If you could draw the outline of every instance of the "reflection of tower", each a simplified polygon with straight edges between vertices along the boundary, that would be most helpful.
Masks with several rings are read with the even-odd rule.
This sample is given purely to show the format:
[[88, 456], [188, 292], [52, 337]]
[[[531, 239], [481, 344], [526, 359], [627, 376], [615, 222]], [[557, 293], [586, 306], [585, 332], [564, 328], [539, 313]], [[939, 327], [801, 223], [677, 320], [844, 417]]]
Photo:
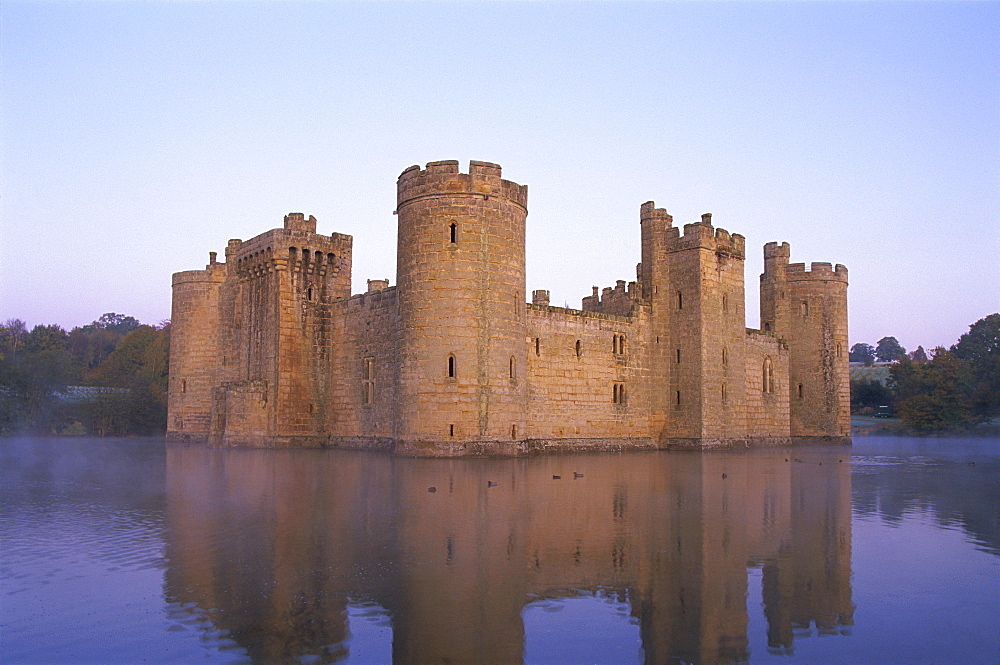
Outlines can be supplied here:
[[392, 597], [382, 602], [393, 616], [393, 661], [397, 663], [520, 663], [525, 643], [520, 613], [525, 600], [523, 537], [524, 497], [515, 489], [516, 469], [502, 475], [489, 475], [485, 466], [473, 460], [458, 460], [443, 466], [440, 460], [412, 460], [407, 466], [407, 472], [395, 476], [393, 491], [401, 517], [395, 535], [401, 560], [419, 562], [405, 570], [394, 582], [396, 588]]
[[814, 625], [818, 633], [836, 633], [843, 627], [853, 625], [853, 606], [850, 582], [851, 546], [851, 485], [850, 466], [839, 462], [836, 453], [802, 451], [801, 461], [793, 462], [791, 481], [791, 522], [788, 548], [763, 567], [763, 590], [766, 616], [768, 621], [768, 646], [773, 649], [790, 651], [795, 631], [808, 630]]
[[[197, 608], [246, 651], [254, 663], [299, 663], [299, 656], [322, 655], [325, 663], [337, 660], [347, 636], [345, 610], [348, 597], [359, 587], [353, 574], [363, 566], [383, 568], [389, 547], [379, 534], [391, 534], [389, 524], [368, 521], [392, 518], [392, 511], [382, 504], [388, 494], [370, 491], [369, 486], [384, 487], [388, 476], [386, 459], [375, 456], [334, 457], [318, 451], [253, 451], [248, 454], [197, 447], [172, 447], [167, 450], [167, 528], [165, 592], [168, 601]], [[366, 590], [376, 597], [385, 590], [369, 583]], [[363, 543], [366, 548], [344, 547], [344, 543]]]
[[819, 436], [846, 437], [850, 436], [847, 307], [847, 269], [842, 265], [814, 262], [808, 272], [803, 263], [789, 264], [790, 251], [788, 243], [779, 244], [772, 242], [764, 246], [765, 271], [761, 276], [761, 327], [785, 340], [789, 350], [789, 390], [792, 436]]
[[244, 451], [171, 447], [167, 452], [167, 550], [166, 593], [169, 601], [196, 606], [260, 663], [295, 662], [301, 656], [320, 655], [332, 661], [350, 647], [343, 613], [349, 600], [373, 601], [387, 610], [391, 619], [395, 662], [481, 662], [485, 652], [492, 662], [520, 662], [526, 636], [521, 609], [534, 599], [561, 598], [601, 591], [630, 601], [648, 663], [736, 664], [748, 660], [747, 566], [765, 564], [763, 592], [771, 646], [791, 648], [794, 628], [814, 624], [823, 632], [851, 624], [850, 553], [850, 468], [820, 449], [799, 451], [801, 462], [785, 462], [784, 452], [767, 451], [451, 460], [402, 459], [355, 451]]
[[527, 188], [502, 179], [499, 165], [471, 161], [468, 175], [459, 172], [457, 161], [430, 162], [425, 171], [414, 166], [400, 174], [397, 187], [398, 240], [397, 273], [401, 325], [398, 436], [403, 446], [426, 441], [507, 443], [524, 439], [527, 397], [525, 327], [525, 231]]
[[671, 507], [667, 515], [669, 527], [656, 545], [648, 567], [636, 582], [638, 606], [633, 605], [633, 611], [640, 619], [643, 644], [647, 663], [685, 662], [690, 663], [744, 663], [748, 656], [746, 597], [747, 584], [746, 563], [749, 557], [746, 517], [748, 483], [755, 471], [745, 460], [732, 455], [707, 457], [700, 455], [677, 460], [669, 475], [671, 482], [664, 490], [665, 503]]

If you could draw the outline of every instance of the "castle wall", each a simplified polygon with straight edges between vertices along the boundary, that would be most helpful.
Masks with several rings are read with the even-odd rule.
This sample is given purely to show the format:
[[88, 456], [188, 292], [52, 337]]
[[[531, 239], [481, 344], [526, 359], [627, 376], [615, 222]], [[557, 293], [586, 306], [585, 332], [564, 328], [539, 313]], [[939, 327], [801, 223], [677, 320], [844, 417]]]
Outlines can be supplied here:
[[641, 362], [643, 348], [638, 325], [624, 317], [534, 305], [528, 307], [527, 382], [529, 386], [527, 428], [529, 439], [594, 438], [632, 438], [649, 436], [642, 418], [644, 404], [636, 382], [635, 366]]
[[[746, 436], [751, 439], [773, 438], [774, 443], [787, 443], [790, 435], [788, 378], [789, 354], [787, 347], [773, 335], [750, 331], [746, 332], [743, 371], [745, 396], [744, 425]], [[770, 364], [773, 383], [769, 392], [764, 387], [767, 360]]]
[[398, 411], [399, 349], [400, 329], [398, 311], [398, 289], [391, 287], [355, 296], [341, 303], [337, 317], [340, 343], [330, 373], [331, 389], [330, 394], [331, 412], [327, 429], [331, 434], [331, 444], [339, 446], [390, 447], [392, 437], [397, 436], [396, 420]]
[[635, 283], [622, 281], [584, 298], [581, 311], [548, 306], [548, 291], [535, 291], [530, 305], [525, 302], [526, 187], [502, 179], [499, 165], [475, 161], [461, 174], [457, 161], [442, 161], [404, 170], [397, 182], [397, 286], [369, 279], [369, 293], [351, 296], [351, 236], [316, 234], [316, 218], [290, 213], [282, 226], [248, 240], [229, 240], [225, 261], [174, 275], [174, 309], [167, 433], [172, 440], [207, 440], [217, 446], [337, 446], [376, 447], [414, 455], [512, 454], [551, 449], [605, 449], [623, 447], [705, 447], [787, 442], [796, 436], [849, 442], [846, 268], [825, 263], [789, 264], [789, 245], [765, 245], [765, 271], [761, 278], [761, 333], [745, 329], [744, 238], [712, 225], [710, 213], [678, 230], [669, 214], [650, 201], [640, 207], [642, 254]]
[[284, 218], [284, 228], [271, 230], [248, 241], [231, 240], [227, 249], [228, 277], [221, 290], [219, 335], [223, 368], [213, 397], [212, 442], [216, 445], [265, 446], [319, 445], [325, 438], [332, 353], [334, 346], [333, 305], [350, 294], [351, 238], [342, 234], [316, 235], [316, 220], [294, 212]]

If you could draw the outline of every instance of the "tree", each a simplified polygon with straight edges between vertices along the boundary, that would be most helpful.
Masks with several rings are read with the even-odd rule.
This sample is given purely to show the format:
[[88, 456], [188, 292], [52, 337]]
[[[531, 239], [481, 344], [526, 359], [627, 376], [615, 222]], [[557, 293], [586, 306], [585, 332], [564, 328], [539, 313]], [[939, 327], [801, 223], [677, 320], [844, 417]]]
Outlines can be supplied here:
[[851, 381], [851, 406], [856, 409], [889, 405], [893, 402], [893, 397], [892, 392], [888, 387], [877, 381], [869, 380]]
[[957, 343], [951, 347], [951, 352], [955, 357], [968, 362], [972, 378], [971, 396], [977, 416], [985, 420], [1000, 414], [1000, 313], [993, 313], [971, 325], [968, 332], [962, 335]]
[[982, 420], [975, 412], [971, 391], [973, 382], [969, 364], [949, 351], [939, 347], [934, 350], [932, 360], [926, 364], [914, 363], [905, 356], [890, 369], [891, 380], [896, 389], [898, 414], [907, 430], [921, 433], [968, 429]]
[[[0, 360], [0, 431], [6, 432], [25, 431], [47, 434], [59, 428], [62, 418], [62, 406], [58, 395], [64, 392], [74, 373], [73, 361], [65, 347], [64, 331], [57, 326], [37, 326], [29, 333], [23, 334], [23, 322], [17, 321], [20, 325], [4, 325], [6, 352]], [[22, 341], [16, 345], [12, 340], [19, 337]]]
[[906, 357], [906, 350], [900, 344], [895, 337], [884, 337], [878, 341], [875, 351], [875, 355], [880, 362], [892, 362], [900, 359]]
[[24, 321], [17, 319], [8, 319], [4, 324], [0, 325], [0, 360], [12, 360], [23, 346], [24, 340], [28, 333]]
[[870, 365], [874, 363], [875, 357], [875, 349], [871, 345], [864, 343], [857, 343], [852, 346], [849, 352], [849, 362], [862, 362], [866, 365]]
[[928, 357], [925, 351], [922, 346], [918, 346], [917, 349], [909, 353], [908, 356], [911, 361], [918, 363], [924, 363], [928, 361]]

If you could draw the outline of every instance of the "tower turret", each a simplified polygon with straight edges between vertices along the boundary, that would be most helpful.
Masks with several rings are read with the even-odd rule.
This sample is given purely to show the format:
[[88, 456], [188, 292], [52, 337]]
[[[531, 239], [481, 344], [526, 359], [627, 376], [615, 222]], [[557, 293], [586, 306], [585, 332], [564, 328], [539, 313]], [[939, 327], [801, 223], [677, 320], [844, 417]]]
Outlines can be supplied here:
[[468, 174], [460, 173], [457, 161], [428, 162], [425, 171], [414, 165], [402, 173], [397, 182], [398, 243], [397, 276], [401, 328], [398, 429], [396, 438], [405, 448], [418, 449], [420, 444], [487, 442], [494, 446], [524, 440], [527, 396], [526, 365], [525, 231], [527, 187], [502, 179], [500, 165], [471, 161]]
[[789, 353], [789, 395], [791, 436], [846, 437], [850, 436], [847, 299], [848, 271], [843, 265], [815, 262], [808, 271], [804, 263], [789, 264], [790, 249], [788, 244], [769, 243], [764, 247], [765, 271], [761, 276], [761, 328], [787, 341]]

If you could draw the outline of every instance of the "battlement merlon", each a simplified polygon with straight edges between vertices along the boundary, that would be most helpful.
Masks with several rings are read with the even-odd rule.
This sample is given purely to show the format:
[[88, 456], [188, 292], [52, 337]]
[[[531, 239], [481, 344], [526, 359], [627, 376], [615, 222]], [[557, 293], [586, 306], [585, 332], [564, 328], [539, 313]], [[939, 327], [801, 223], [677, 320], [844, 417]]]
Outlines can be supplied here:
[[458, 160], [446, 160], [445, 161], [429, 162], [424, 171], [415, 165], [408, 168], [401, 173], [397, 181], [397, 210], [411, 201], [439, 195], [467, 194], [488, 200], [492, 197], [505, 199], [527, 209], [527, 186], [501, 179], [501, 166], [488, 162], [470, 161], [469, 173], [460, 173]]
[[745, 259], [745, 238], [740, 234], [731, 234], [724, 229], [712, 227], [712, 213], [704, 213], [701, 217], [701, 221], [684, 225], [682, 236], [678, 228], [672, 228], [667, 231], [666, 246], [668, 252], [680, 251], [696, 248], [707, 249], [739, 259]]
[[190, 270], [173, 273], [172, 278], [172, 286], [176, 286], [180, 284], [203, 283], [222, 283], [225, 279], [225, 264], [215, 263], [210, 265], [203, 270]]
[[317, 227], [317, 221], [315, 217], [311, 215], [306, 219], [303, 213], [293, 213], [285, 214], [284, 221], [284, 229], [292, 231], [303, 232], [315, 234]]
[[846, 267], [841, 264], [834, 265], [828, 262], [812, 262], [810, 270], [806, 270], [805, 263], [799, 263], [789, 264], [786, 269], [786, 278], [788, 282], [803, 281], [836, 281], [846, 283], [848, 282], [848, 272]]
[[328, 236], [315, 233], [316, 218], [310, 215], [307, 221], [302, 213], [291, 213], [284, 217], [284, 226], [267, 231], [248, 240], [230, 239], [226, 251], [227, 264], [260, 252], [270, 252], [274, 259], [287, 259], [293, 247], [297, 251], [305, 250], [333, 253], [339, 257], [350, 258], [352, 252], [353, 240], [352, 235], [334, 232]]
[[640, 206], [640, 224], [648, 222], [661, 222], [665, 228], [672, 228], [673, 217], [669, 214], [665, 208], [656, 208], [654, 201], [647, 201]]

